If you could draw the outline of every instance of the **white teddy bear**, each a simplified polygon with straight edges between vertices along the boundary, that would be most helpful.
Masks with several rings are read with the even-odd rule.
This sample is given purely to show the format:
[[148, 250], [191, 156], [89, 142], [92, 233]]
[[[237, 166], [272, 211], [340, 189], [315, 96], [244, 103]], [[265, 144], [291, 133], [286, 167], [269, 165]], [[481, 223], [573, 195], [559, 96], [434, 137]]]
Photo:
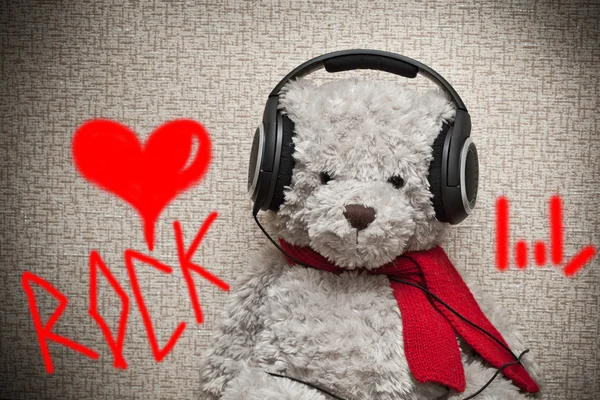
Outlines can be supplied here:
[[[416, 286], [394, 281], [389, 268], [413, 268], [421, 280], [413, 281], [433, 291], [438, 286], [451, 295], [438, 295], [452, 307], [471, 310], [469, 315], [491, 330], [495, 329], [521, 363], [507, 367], [478, 395], [479, 399], [513, 399], [540, 398], [541, 374], [530, 353], [522, 355], [526, 347], [515, 325], [478, 287], [468, 284], [483, 314], [479, 315], [467, 288], [457, 294], [458, 304], [450, 304], [454, 288], [463, 282], [438, 246], [448, 225], [436, 219], [428, 177], [434, 144], [445, 123], [453, 121], [456, 106], [437, 90], [421, 94], [394, 82], [339, 80], [320, 85], [304, 78], [288, 82], [279, 96], [279, 109], [293, 124], [293, 135], [284, 132], [285, 157], [293, 157], [293, 173], [278, 210], [261, 213], [263, 222], [287, 252], [316, 268], [303, 267], [268, 243], [260, 253], [250, 257], [248, 265], [234, 285], [212, 347], [203, 354], [202, 393], [207, 400], [264, 400], [277, 399], [324, 400], [332, 398], [349, 400], [464, 399], [480, 390], [500, 368], [489, 360], [516, 359], [483, 333], [469, 326]], [[428, 257], [433, 257], [433, 267], [425, 267]], [[420, 324], [419, 317], [435, 323]], [[448, 270], [451, 278], [437, 272]]]

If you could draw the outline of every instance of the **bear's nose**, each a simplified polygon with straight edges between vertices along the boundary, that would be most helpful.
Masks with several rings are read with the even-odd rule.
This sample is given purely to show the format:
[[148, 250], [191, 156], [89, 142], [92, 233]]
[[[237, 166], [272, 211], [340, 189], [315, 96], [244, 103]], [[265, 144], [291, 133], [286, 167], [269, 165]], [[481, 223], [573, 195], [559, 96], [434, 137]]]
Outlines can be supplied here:
[[366, 228], [375, 218], [375, 210], [371, 207], [365, 207], [361, 205], [357, 204], [348, 204], [345, 207], [344, 217], [349, 221], [350, 225], [360, 231], [361, 230]]

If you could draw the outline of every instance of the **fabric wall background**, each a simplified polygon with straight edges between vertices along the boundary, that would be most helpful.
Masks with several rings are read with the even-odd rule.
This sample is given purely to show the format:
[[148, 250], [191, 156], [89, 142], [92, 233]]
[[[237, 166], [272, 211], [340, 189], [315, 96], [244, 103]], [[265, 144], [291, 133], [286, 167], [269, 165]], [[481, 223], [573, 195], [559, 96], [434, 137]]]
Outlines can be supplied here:
[[[284, 74], [307, 59], [329, 51], [351, 48], [372, 48], [398, 52], [430, 65], [453, 83], [470, 110], [481, 161], [480, 196], [476, 213], [452, 232], [446, 247], [452, 259], [465, 267], [521, 326], [546, 374], [548, 399], [600, 399], [600, 277], [598, 257], [573, 280], [550, 267], [498, 273], [494, 265], [494, 203], [501, 194], [511, 199], [512, 224], [511, 241], [547, 239], [548, 198], [556, 192], [563, 197], [566, 235], [565, 254], [570, 257], [586, 244], [600, 245], [600, 153], [599, 126], [600, 5], [596, 0], [404, 2], [378, 0], [342, 2], [318, 1], [128, 1], [101, 0], [92, 2], [6, 1], [0, 2], [0, 202], [0, 399], [156, 399], [197, 397], [199, 356], [210, 342], [210, 332], [218, 320], [226, 294], [199, 277], [195, 278], [206, 321], [197, 326], [178, 264], [172, 224], [181, 220], [187, 245], [210, 211], [220, 212], [193, 260], [230, 282], [243, 269], [249, 252], [268, 245], [252, 221], [246, 190], [247, 161], [253, 132], [261, 117], [267, 94]], [[111, 354], [98, 328], [88, 315], [89, 252], [96, 248], [128, 293], [132, 294], [122, 254], [129, 247], [147, 253], [138, 215], [125, 203], [85, 182], [73, 168], [70, 146], [73, 133], [83, 121], [97, 117], [112, 118], [134, 129], [144, 141], [159, 124], [179, 117], [201, 121], [212, 134], [214, 162], [203, 182], [171, 203], [158, 221], [154, 257], [176, 268], [171, 277], [139, 264], [138, 276], [161, 346], [181, 320], [189, 325], [170, 355], [160, 363], [154, 362], [138, 308], [133, 299], [124, 353], [130, 367], [124, 371], [113, 368]], [[68, 296], [70, 304], [54, 330], [99, 351], [101, 359], [94, 361], [61, 346], [49, 344], [56, 372], [47, 376], [20, 279], [26, 269], [42, 276]], [[104, 281], [100, 290], [102, 313], [115, 327], [121, 310]], [[367, 78], [402, 79], [372, 72], [339, 74], [334, 77], [319, 71], [318, 80], [360, 75]], [[38, 290], [43, 318], [48, 318], [57, 303]], [[407, 84], [430, 87], [422, 77]]]

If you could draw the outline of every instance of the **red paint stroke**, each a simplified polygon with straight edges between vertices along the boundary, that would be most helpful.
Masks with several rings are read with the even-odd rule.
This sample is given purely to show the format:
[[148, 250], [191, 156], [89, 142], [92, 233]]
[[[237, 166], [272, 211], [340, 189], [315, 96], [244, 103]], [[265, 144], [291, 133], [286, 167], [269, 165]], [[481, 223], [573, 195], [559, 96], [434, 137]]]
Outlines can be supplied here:
[[[74, 163], [79, 172], [88, 180], [126, 201], [137, 210], [143, 220], [145, 238], [149, 251], [153, 249], [155, 224], [162, 210], [179, 194], [198, 182], [205, 175], [211, 160], [211, 142], [207, 131], [201, 124], [190, 120], [176, 120], [165, 123], [152, 133], [143, 147], [133, 131], [117, 122], [103, 119], [89, 121], [81, 125], [74, 134], [72, 149]], [[191, 156], [194, 139], [198, 141], [198, 151], [188, 167], [185, 167]]]
[[[552, 263], [558, 266], [562, 263], [564, 256], [564, 233], [562, 199], [557, 195], [550, 197], [549, 206], [550, 240], [550, 251]], [[509, 205], [508, 200], [504, 197], [498, 197], [496, 204], [496, 256], [497, 266], [500, 271], [504, 271], [508, 268], [509, 234]], [[587, 263], [595, 256], [596, 248], [590, 245], [585, 247], [570, 260], [565, 266], [563, 271], [566, 276], [573, 276]], [[515, 260], [516, 264], [519, 269], [524, 269], [528, 262], [528, 246], [526, 241], [522, 240], [515, 243]], [[546, 264], [547, 260], [546, 244], [542, 241], [537, 241], [534, 246], [533, 251], [535, 262], [540, 267]]]
[[[23, 288], [27, 296], [30, 310], [47, 373], [52, 374], [54, 369], [47, 341], [53, 341], [78, 352], [92, 359], [97, 359], [99, 354], [85, 346], [78, 343], [61, 335], [51, 332], [52, 329], [68, 305], [68, 301], [67, 297], [46, 280], [30, 272], [27, 271], [23, 273], [21, 281]], [[42, 322], [37, 305], [36, 297], [31, 284], [32, 283], [42, 288], [57, 300], [60, 303], [44, 326]]]
[[536, 265], [541, 266], [545, 265], [546, 263], [546, 250], [545, 243], [541, 241], [540, 242], [536, 242], [534, 246], [534, 253]]
[[578, 253], [568, 262], [563, 271], [566, 276], [570, 277], [577, 273], [582, 267], [592, 259], [595, 255], [596, 249], [592, 246], [586, 246]]
[[528, 247], [526, 242], [522, 240], [516, 242], [515, 247], [515, 254], [516, 264], [519, 269], [524, 269], [527, 265]]
[[135, 298], [139, 308], [148, 336], [152, 352], [156, 361], [159, 362], [170, 352], [185, 329], [187, 324], [181, 321], [163, 349], [160, 349], [149, 313], [142, 296], [138, 280], [135, 271], [133, 260], [136, 259], [148, 264], [164, 273], [168, 274], [172, 274], [172, 268], [167, 265], [163, 264], [156, 260], [143, 254], [130, 249], [126, 249], [124, 254], [126, 265], [130, 279]]
[[550, 220], [550, 231], [551, 259], [554, 265], [560, 265], [563, 260], [564, 247], [563, 232], [563, 224], [562, 201], [559, 196], [555, 195], [550, 200], [549, 210]]
[[[114, 357], [114, 368], [127, 369], [127, 364], [123, 355], [123, 349], [129, 310], [129, 298], [117, 280], [105, 264], [96, 250], [91, 250], [89, 261], [90, 271], [90, 284], [89, 291], [90, 301], [89, 314], [95, 321], [102, 331], [106, 341]], [[98, 291], [97, 288], [97, 272], [99, 269], [119, 298], [122, 306], [117, 337], [116, 342], [108, 325], [98, 311], [97, 298]]]
[[187, 251], [185, 251], [182, 229], [179, 221], [174, 221], [173, 225], [177, 246], [179, 260], [183, 275], [187, 285], [192, 305], [196, 318], [197, 323], [200, 324], [203, 322], [203, 316], [198, 296], [190, 270], [197, 273], [224, 291], [229, 291], [230, 288], [228, 284], [206, 270], [201, 266], [194, 264], [191, 260], [203, 238], [213, 222], [218, 216], [218, 212], [212, 212], [203, 223]]
[[509, 203], [507, 198], [503, 197], [499, 197], [496, 202], [496, 258], [497, 268], [501, 271], [505, 271], [508, 267], [509, 239]]

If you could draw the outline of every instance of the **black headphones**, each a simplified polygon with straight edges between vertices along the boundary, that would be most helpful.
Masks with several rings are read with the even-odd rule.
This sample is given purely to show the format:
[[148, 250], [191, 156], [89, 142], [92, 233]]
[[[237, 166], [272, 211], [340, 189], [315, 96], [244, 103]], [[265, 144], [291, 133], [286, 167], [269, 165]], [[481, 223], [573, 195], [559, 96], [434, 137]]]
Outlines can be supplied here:
[[290, 80], [305, 76], [324, 67], [328, 73], [360, 69], [369, 69], [383, 71], [413, 79], [419, 72], [438, 85], [449, 95], [456, 106], [455, 120], [450, 124], [445, 123], [433, 144], [433, 158], [430, 164], [428, 176], [436, 217], [439, 221], [457, 224], [464, 220], [472, 211], [476, 203], [478, 184], [478, 159], [476, 147], [470, 137], [471, 125], [470, 116], [464, 104], [455, 90], [446, 80], [428, 66], [404, 56], [384, 51], [356, 49], [329, 53], [312, 59], [299, 66], [285, 76], [277, 85], [270, 94], [266, 104], [262, 122], [255, 132], [250, 158], [248, 176], [248, 191], [254, 203], [253, 214], [257, 214], [260, 209], [277, 211], [284, 200], [284, 186], [290, 186], [294, 164], [293, 156], [294, 148], [293, 139], [294, 123], [278, 109], [280, 89]]

